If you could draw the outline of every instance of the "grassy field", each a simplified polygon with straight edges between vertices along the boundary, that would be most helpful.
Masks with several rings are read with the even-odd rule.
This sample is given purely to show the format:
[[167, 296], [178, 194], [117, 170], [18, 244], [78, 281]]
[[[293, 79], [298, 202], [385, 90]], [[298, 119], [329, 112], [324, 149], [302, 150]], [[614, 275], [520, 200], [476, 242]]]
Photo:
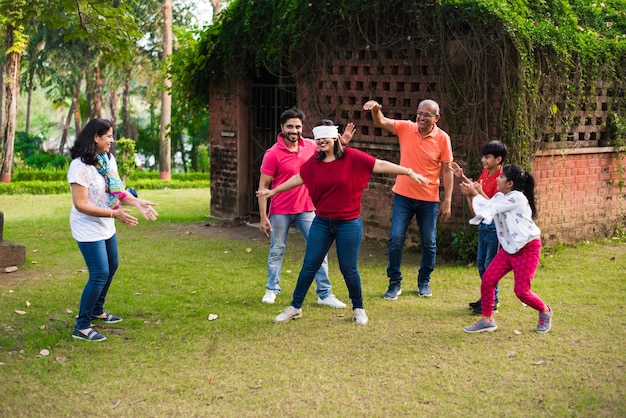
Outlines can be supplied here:
[[[88, 343], [70, 338], [87, 272], [68, 225], [70, 194], [35, 196], [0, 196], [0, 210], [5, 212], [4, 239], [27, 245], [27, 261], [17, 273], [0, 273], [0, 417], [120, 416], [155, 417], [363, 416], [374, 417], [413, 416], [521, 416], [626, 417], [626, 311], [626, 244], [615, 240], [580, 244], [574, 248], [563, 247], [545, 251], [532, 288], [555, 310], [553, 329], [546, 335], [534, 333], [538, 314], [515, 299], [511, 275], [501, 281], [500, 310], [496, 317], [499, 328], [495, 333], [465, 334], [462, 327], [476, 320], [466, 304], [478, 297], [479, 281], [475, 267], [438, 264], [432, 279], [433, 298], [417, 298], [415, 281], [420, 255], [407, 251], [404, 260], [404, 293], [394, 303], [381, 298], [387, 286], [385, 247], [365, 242], [359, 263], [369, 324], [362, 328], [351, 323], [351, 311], [317, 306], [313, 288], [305, 301], [303, 318], [277, 326], [271, 319], [289, 304], [305, 248], [298, 234], [292, 236], [284, 264], [281, 293], [275, 305], [262, 304], [269, 242], [254, 228], [222, 226], [209, 217], [209, 189], [143, 191], [142, 196], [159, 203], [160, 218], [156, 223], [142, 222], [135, 229], [118, 224], [121, 265], [109, 293], [106, 310], [125, 318], [121, 323], [96, 328], [109, 337], [102, 343]], [[345, 302], [349, 302], [333, 249], [329, 258], [334, 293]], [[211, 313], [219, 316], [214, 322], [207, 319]]]

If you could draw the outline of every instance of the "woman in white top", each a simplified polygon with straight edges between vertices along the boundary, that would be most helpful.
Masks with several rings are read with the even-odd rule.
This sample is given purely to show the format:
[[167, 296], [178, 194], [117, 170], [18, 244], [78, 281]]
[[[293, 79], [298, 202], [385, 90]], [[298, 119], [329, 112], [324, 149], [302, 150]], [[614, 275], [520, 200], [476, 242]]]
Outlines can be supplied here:
[[71, 187], [72, 201], [70, 216], [70, 225], [73, 237], [77, 242], [89, 270], [89, 277], [82, 294], [78, 316], [72, 336], [77, 339], [89, 341], [101, 341], [107, 338], [91, 328], [91, 321], [102, 321], [109, 324], [120, 322], [123, 318], [104, 312], [104, 304], [109, 287], [118, 265], [118, 254], [115, 223], [116, 219], [129, 226], [137, 226], [138, 219], [131, 215], [129, 209], [121, 209], [120, 204], [128, 205], [136, 208], [147, 220], [156, 220], [157, 214], [153, 207], [154, 203], [135, 197], [126, 191], [117, 173], [117, 168], [114, 156], [109, 151], [114, 141], [112, 123], [104, 119], [94, 119], [89, 122], [79, 134], [70, 151], [72, 159], [67, 177]]
[[493, 319], [494, 290], [499, 281], [512, 269], [514, 274], [514, 292], [521, 301], [539, 312], [539, 319], [536, 331], [540, 333], [548, 332], [551, 327], [552, 309], [544, 303], [540, 297], [531, 291], [531, 282], [538, 266], [541, 250], [540, 230], [534, 222], [536, 215], [534, 196], [535, 181], [530, 173], [513, 164], [505, 166], [497, 180], [498, 192], [489, 200], [477, 193], [476, 186], [469, 189], [473, 191], [472, 205], [476, 216], [469, 222], [474, 224], [495, 222], [497, 234], [501, 248], [487, 268], [483, 275], [481, 287], [482, 318], [473, 325], [464, 327], [465, 331], [470, 333], [495, 331], [498, 327]]

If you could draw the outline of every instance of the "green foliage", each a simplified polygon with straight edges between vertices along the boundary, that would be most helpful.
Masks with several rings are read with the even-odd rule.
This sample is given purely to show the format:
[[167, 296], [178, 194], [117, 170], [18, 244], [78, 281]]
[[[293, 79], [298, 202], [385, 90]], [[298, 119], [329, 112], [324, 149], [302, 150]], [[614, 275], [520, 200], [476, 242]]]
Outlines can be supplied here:
[[122, 137], [116, 140], [116, 149], [117, 153], [116, 157], [116, 161], [118, 165], [118, 169], [120, 176], [125, 184], [132, 176], [136, 168], [135, 155], [135, 141], [129, 138]]
[[[502, 139], [509, 147], [511, 161], [527, 166], [540, 144], [547, 127], [557, 119], [573, 124], [573, 111], [595, 106], [595, 81], [599, 78], [619, 86], [626, 71], [626, 6], [624, 0], [593, 2], [586, 0], [433, 0], [418, 2], [399, 0], [378, 0], [366, 1], [346, 0], [330, 3], [299, 0], [234, 0], [215, 23], [204, 31], [197, 47], [197, 61], [189, 60], [185, 69], [187, 94], [197, 102], [206, 104], [211, 87], [228, 89], [233, 80], [258, 79], [269, 74], [281, 81], [291, 77], [298, 82], [314, 83], [317, 73], [339, 48], [367, 47], [381, 55], [391, 48], [411, 50], [423, 49], [447, 70], [439, 76], [446, 81], [446, 94], [451, 105], [450, 120], [456, 115], [473, 124], [465, 128], [471, 140], [468, 148], [477, 149], [484, 140], [484, 116], [493, 113]], [[461, 72], [451, 67], [447, 49], [450, 40], [461, 41], [469, 63]], [[615, 111], [626, 109], [625, 100], [618, 87], [612, 104]], [[501, 85], [501, 108], [493, 108], [493, 85]], [[469, 155], [467, 160], [478, 161], [475, 155]], [[556, 102], [558, 113], [550, 113]]]
[[0, 183], [0, 195], [20, 195], [24, 194], [41, 195], [65, 193], [69, 193], [70, 189], [67, 181], [43, 181], [35, 180], [33, 181], [23, 181], [7, 183]]
[[15, 153], [23, 158], [27, 158], [32, 154], [41, 150], [42, 145], [44, 140], [41, 135], [30, 135], [25, 132], [20, 131], [16, 132], [14, 145]]
[[30, 155], [24, 159], [25, 164], [29, 167], [36, 169], [64, 169], [69, 166], [70, 161], [68, 157], [61, 155], [51, 151], [38, 151]]
[[478, 238], [477, 227], [469, 227], [465, 229], [451, 233], [452, 242], [452, 246], [456, 252], [456, 260], [462, 264], [467, 265], [475, 262], [477, 255]]
[[[67, 180], [28, 180], [26, 181], [13, 181], [10, 183], [0, 183], [0, 195], [11, 195], [30, 194], [37, 195], [66, 193], [70, 191]], [[142, 190], [188, 189], [197, 188], [210, 188], [210, 181], [206, 179], [198, 180], [185, 180], [173, 179], [165, 181], [158, 179], [135, 179], [126, 187], [134, 187], [140, 194]]]
[[201, 145], [198, 149], [198, 170], [201, 172], [206, 173], [210, 172], [210, 165], [209, 150], [207, 146], [203, 145]]

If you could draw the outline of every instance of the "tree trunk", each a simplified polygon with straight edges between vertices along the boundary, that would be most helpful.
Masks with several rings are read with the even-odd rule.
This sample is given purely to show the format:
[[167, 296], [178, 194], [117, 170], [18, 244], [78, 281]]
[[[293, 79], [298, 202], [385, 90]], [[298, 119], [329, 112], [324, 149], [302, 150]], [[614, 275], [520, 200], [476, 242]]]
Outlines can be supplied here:
[[5, 119], [4, 114], [4, 109], [3, 105], [4, 101], [4, 92], [1, 87], [4, 86], [4, 77], [5, 65], [0, 66], [0, 152], [3, 147], [4, 141], [4, 123]]
[[115, 135], [116, 135], [117, 129], [117, 115], [118, 111], [117, 107], [118, 99], [117, 89], [116, 88], [112, 88], [110, 99], [110, 105], [111, 121], [113, 126], [114, 134]]
[[76, 138], [81, 130], [81, 120], [79, 104], [78, 100], [80, 92], [80, 80], [74, 87], [74, 93], [72, 101], [75, 110], [74, 115], [75, 128], [76, 134]]
[[122, 95], [122, 107], [121, 111], [122, 121], [122, 129], [121, 136], [124, 137], [131, 138], [130, 127], [129, 107], [130, 89], [130, 85], [131, 71], [130, 67], [126, 68], [123, 86]]
[[32, 95], [33, 91], [34, 79], [34, 68], [31, 68], [28, 75], [28, 84], [27, 107], [26, 113], [25, 134], [29, 134], [30, 129], [31, 111]]
[[[160, 156], [159, 161], [160, 179], [165, 180], [171, 179], [171, 143], [170, 132], [172, 99], [170, 94], [171, 80], [168, 73], [166, 75], [163, 84], [160, 135]], [[163, 49], [162, 60], [167, 65], [168, 59], [172, 52], [172, 0], [163, 0], [162, 8], [163, 16]]]
[[64, 155], [64, 150], [67, 140], [68, 133], [72, 118], [73, 115], [76, 109], [74, 107], [74, 100], [72, 100], [72, 102], [64, 124], [62, 135], [58, 152], [60, 155]]
[[222, 9], [222, 1], [220, 0], [211, 0], [211, 3], [213, 7], [213, 21], [215, 21], [217, 17], [220, 13]]
[[94, 91], [95, 89], [94, 84], [94, 80], [93, 75], [91, 69], [87, 69], [85, 72], [86, 85], [85, 86], [86, 97], [86, 101], [88, 108], [88, 120], [91, 120], [97, 117], [96, 116], [94, 105]]
[[102, 82], [100, 65], [101, 64], [97, 63], [95, 69], [95, 75], [94, 98], [94, 108], [95, 114], [97, 118], [103, 118], [102, 111]]
[[[13, 165], [14, 152], [15, 129], [17, 110], [17, 106], [19, 73], [20, 53], [14, 51], [6, 54], [5, 70], [6, 82], [5, 86], [6, 110], [6, 122], [3, 127], [4, 135], [2, 154], [2, 166], [0, 170], [0, 181], [10, 184]], [[6, 33], [6, 42], [7, 50], [11, 50], [14, 42], [14, 32], [16, 28], [8, 23]]]

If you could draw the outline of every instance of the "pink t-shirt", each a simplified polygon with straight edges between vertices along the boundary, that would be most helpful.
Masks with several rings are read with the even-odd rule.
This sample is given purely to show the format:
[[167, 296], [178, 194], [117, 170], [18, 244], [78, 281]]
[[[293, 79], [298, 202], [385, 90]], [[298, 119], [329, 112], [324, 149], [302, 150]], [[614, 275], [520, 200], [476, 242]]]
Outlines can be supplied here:
[[[285, 144], [285, 140], [281, 132], [277, 138], [277, 142], [266, 151], [260, 169], [261, 173], [272, 177], [272, 188], [275, 188], [292, 177], [300, 172], [300, 168], [309, 158], [315, 154], [317, 147], [314, 140], [304, 138], [300, 138], [298, 144], [298, 150], [294, 152], [288, 149]], [[293, 214], [314, 211], [315, 209], [306, 187], [303, 185], [290, 190], [273, 196], [270, 202], [269, 215], [276, 214]]]
[[416, 173], [422, 174], [430, 181], [429, 185], [420, 184], [403, 175], [397, 176], [396, 181], [392, 191], [407, 198], [431, 202], [439, 202], [439, 178], [441, 174], [441, 163], [453, 162], [451, 143], [449, 135], [435, 125], [430, 133], [422, 138], [419, 132], [419, 127], [417, 123], [408, 121], [394, 121], [394, 128], [399, 140], [400, 152], [400, 165], [411, 169]]
[[363, 192], [368, 183], [372, 173], [376, 159], [369, 154], [353, 148], [344, 148], [344, 158], [328, 162], [319, 161], [312, 158], [302, 166], [300, 174], [315, 205], [317, 216], [341, 220], [349, 220], [358, 218], [360, 214], [361, 201]]

